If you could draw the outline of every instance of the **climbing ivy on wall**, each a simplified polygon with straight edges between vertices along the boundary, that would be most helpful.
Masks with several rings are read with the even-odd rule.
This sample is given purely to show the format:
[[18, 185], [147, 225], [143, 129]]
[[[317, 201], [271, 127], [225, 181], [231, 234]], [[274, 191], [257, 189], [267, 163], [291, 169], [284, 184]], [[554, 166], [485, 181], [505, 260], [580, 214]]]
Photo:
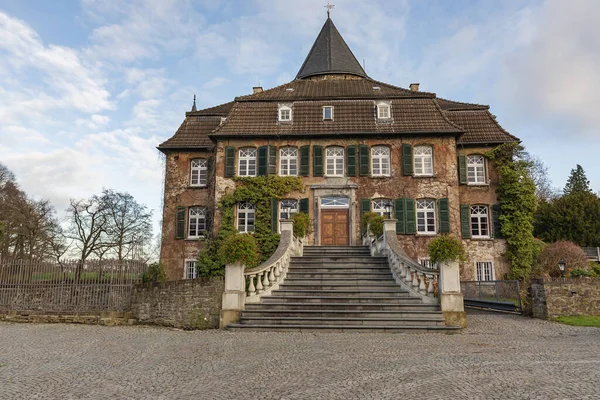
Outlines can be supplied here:
[[298, 177], [291, 177], [271, 175], [270, 176], [248, 177], [235, 177], [236, 187], [233, 193], [224, 195], [218, 205], [221, 217], [220, 231], [207, 240], [204, 250], [200, 254], [197, 265], [198, 276], [204, 277], [209, 276], [219, 276], [224, 274], [225, 263], [220, 255], [218, 250], [223, 241], [232, 235], [237, 234], [235, 223], [235, 207], [238, 202], [248, 201], [255, 205], [255, 228], [254, 235], [262, 257], [261, 262], [267, 260], [275, 251], [279, 243], [280, 234], [272, 232], [271, 221], [271, 202], [272, 198], [280, 199], [295, 191], [304, 192], [304, 185], [302, 179]]
[[533, 231], [533, 223], [537, 202], [535, 194], [536, 188], [530, 172], [531, 164], [524, 156], [524, 148], [516, 143], [505, 143], [489, 152], [485, 155], [493, 161], [499, 176], [499, 185], [496, 191], [501, 205], [501, 214], [499, 218], [501, 225], [501, 232], [507, 243], [507, 252], [505, 256], [511, 261], [511, 269], [509, 273], [509, 278], [522, 280], [529, 276], [536, 255]]

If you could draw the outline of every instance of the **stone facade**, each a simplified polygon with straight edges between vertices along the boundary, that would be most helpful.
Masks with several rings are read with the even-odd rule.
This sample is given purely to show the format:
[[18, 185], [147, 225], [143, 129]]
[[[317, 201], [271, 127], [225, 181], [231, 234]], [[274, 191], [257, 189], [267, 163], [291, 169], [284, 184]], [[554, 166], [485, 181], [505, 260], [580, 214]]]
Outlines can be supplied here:
[[161, 283], [152, 283], [136, 285], [133, 292], [131, 311], [134, 317], [141, 323], [169, 326], [186, 329], [197, 329], [218, 328], [222, 301], [222, 295], [224, 291], [224, 277], [214, 277], [173, 281]]
[[534, 280], [531, 285], [532, 314], [534, 318], [549, 319], [559, 316], [568, 315], [600, 315], [600, 278], [544, 278]]

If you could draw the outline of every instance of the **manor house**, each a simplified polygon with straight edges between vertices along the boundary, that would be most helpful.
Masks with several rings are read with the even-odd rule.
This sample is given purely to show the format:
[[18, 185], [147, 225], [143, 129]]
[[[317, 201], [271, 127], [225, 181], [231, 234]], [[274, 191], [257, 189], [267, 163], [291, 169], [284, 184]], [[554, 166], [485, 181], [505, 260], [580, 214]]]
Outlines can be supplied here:
[[[170, 279], [196, 278], [195, 260], [203, 247], [202, 235], [218, 231], [221, 218], [217, 205], [224, 194], [231, 193], [235, 186], [234, 177], [248, 177], [272, 174], [301, 177], [306, 187], [305, 193], [292, 193], [286, 198], [273, 203], [274, 229], [278, 229], [278, 216], [285, 218], [295, 212], [307, 212], [314, 226], [306, 245], [360, 245], [360, 214], [371, 211], [396, 220], [396, 234], [407, 256], [428, 268], [427, 243], [437, 235], [449, 233], [461, 238], [467, 251], [467, 260], [460, 265], [461, 280], [501, 280], [510, 267], [503, 257], [505, 242], [500, 236], [496, 190], [499, 177], [485, 154], [497, 145], [519, 140], [501, 127], [487, 105], [451, 101], [421, 90], [418, 83], [410, 84], [408, 89], [378, 81], [368, 76], [340, 34], [329, 16], [293, 81], [271, 89], [253, 87], [253, 93], [237, 97], [228, 103], [197, 111], [195, 104], [173, 136], [157, 147], [166, 155], [161, 260]], [[241, 201], [235, 207], [235, 225], [239, 232], [254, 232], [255, 208], [250, 201]]]

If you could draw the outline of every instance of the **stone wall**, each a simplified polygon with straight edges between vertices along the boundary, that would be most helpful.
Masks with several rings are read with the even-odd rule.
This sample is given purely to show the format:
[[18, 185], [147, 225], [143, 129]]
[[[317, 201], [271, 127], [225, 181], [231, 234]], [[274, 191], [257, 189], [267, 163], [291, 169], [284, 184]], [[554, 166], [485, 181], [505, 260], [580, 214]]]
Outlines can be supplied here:
[[545, 278], [534, 280], [531, 286], [532, 310], [533, 318], [550, 319], [557, 316], [566, 315], [600, 315], [600, 278]]
[[218, 328], [222, 301], [222, 295], [224, 291], [224, 277], [213, 277], [155, 283], [141, 284], [134, 287], [131, 310], [134, 317], [141, 323], [169, 326], [186, 329], [197, 329]]

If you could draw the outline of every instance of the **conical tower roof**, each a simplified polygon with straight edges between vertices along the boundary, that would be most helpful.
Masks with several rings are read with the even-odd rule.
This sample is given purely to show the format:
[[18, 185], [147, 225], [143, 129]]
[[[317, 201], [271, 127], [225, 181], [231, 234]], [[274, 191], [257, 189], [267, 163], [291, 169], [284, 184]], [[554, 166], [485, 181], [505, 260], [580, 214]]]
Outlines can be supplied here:
[[301, 79], [313, 76], [329, 74], [349, 74], [363, 77], [367, 77], [367, 75], [346, 43], [335, 26], [332, 20], [328, 17], [303, 64], [298, 73], [295, 79]]

